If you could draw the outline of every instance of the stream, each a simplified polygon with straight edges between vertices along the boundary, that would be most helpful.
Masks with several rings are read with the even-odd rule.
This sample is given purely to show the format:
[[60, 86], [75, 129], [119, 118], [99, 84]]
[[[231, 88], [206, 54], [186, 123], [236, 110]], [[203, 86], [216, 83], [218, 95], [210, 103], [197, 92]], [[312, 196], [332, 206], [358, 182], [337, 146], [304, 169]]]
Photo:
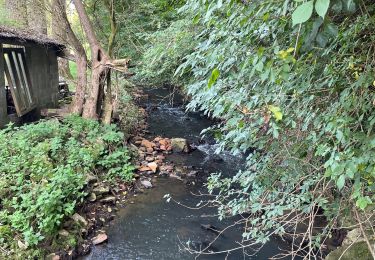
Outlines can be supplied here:
[[[94, 247], [89, 255], [83, 258], [87, 260], [120, 259], [156, 259], [160, 260], [179, 259], [193, 259], [197, 256], [184, 249], [188, 241], [195, 250], [204, 247], [217, 236], [214, 232], [201, 228], [201, 224], [213, 226], [220, 230], [230, 225], [235, 219], [219, 221], [214, 207], [206, 207], [199, 209], [191, 209], [171, 201], [168, 203], [164, 197], [165, 194], [170, 194], [172, 198], [182, 204], [194, 208], [203, 198], [193, 194], [207, 193], [201, 181], [188, 185], [177, 179], [159, 176], [153, 180], [154, 187], [129, 199], [133, 203], [128, 203], [125, 207], [119, 210], [115, 219], [106, 230], [109, 240], [107, 244]], [[167, 97], [171, 94], [168, 89], [146, 89], [145, 93], [149, 96], [144, 104], [148, 112], [149, 137], [160, 136], [171, 138], [178, 137], [187, 139], [198, 148], [190, 154], [179, 154], [175, 153], [168, 156], [167, 160], [171, 161], [176, 165], [187, 166], [203, 175], [213, 172], [222, 172], [227, 175], [235, 174], [244, 164], [244, 159], [227, 153], [218, 155], [214, 153], [216, 146], [212, 140], [201, 141], [200, 132], [210, 126], [212, 122], [198, 113], [186, 113], [183, 106], [181, 97], [175, 96], [172, 106]], [[229, 254], [200, 255], [197, 259], [267, 259], [278, 253], [287, 246], [281, 240], [274, 238], [257, 253], [247, 249], [246, 253], [253, 256], [245, 255], [242, 249], [233, 251]], [[242, 227], [237, 226], [226, 230], [214, 243], [210, 249], [216, 252], [238, 247], [237, 241], [241, 241]]]

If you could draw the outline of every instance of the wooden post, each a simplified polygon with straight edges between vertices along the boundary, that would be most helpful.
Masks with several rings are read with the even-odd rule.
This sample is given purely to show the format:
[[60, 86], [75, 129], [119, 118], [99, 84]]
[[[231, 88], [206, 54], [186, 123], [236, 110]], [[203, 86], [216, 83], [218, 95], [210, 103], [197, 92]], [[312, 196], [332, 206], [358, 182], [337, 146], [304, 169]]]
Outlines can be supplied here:
[[4, 60], [3, 49], [2, 44], [0, 44], [0, 128], [4, 127], [7, 122], [8, 124], [7, 105], [6, 97], [5, 84], [4, 72], [5, 70], [4, 64]]

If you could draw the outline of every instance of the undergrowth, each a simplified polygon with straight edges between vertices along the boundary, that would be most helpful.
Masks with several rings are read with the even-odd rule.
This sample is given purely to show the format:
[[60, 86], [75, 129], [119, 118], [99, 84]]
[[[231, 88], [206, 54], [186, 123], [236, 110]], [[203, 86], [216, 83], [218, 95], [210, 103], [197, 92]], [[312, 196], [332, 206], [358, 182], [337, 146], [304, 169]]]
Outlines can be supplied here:
[[97, 122], [83, 119], [77, 116], [70, 116], [61, 122], [54, 120], [45, 121], [20, 127], [9, 126], [0, 132], [0, 254], [5, 255], [20, 254], [19, 247], [23, 245], [25, 249], [36, 249], [38, 244], [51, 242], [66, 218], [74, 214], [78, 204], [83, 202], [86, 195], [84, 188], [87, 184], [87, 174], [95, 175], [101, 180], [113, 181], [120, 178], [124, 181], [132, 181], [133, 167], [130, 163], [130, 156], [123, 144], [123, 134], [117, 130], [115, 126], [109, 126], [101, 125]]

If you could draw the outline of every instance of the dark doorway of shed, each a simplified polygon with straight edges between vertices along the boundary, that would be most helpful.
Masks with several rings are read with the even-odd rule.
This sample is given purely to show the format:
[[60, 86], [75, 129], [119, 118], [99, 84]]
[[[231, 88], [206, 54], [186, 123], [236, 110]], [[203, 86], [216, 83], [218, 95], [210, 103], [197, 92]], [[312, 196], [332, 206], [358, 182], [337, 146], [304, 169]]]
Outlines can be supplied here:
[[15, 46], [7, 46], [4, 50], [5, 75], [7, 99], [8, 115], [16, 114], [19, 118], [34, 109], [36, 106], [32, 91], [30, 77], [28, 69], [26, 62], [25, 50], [23, 47]]

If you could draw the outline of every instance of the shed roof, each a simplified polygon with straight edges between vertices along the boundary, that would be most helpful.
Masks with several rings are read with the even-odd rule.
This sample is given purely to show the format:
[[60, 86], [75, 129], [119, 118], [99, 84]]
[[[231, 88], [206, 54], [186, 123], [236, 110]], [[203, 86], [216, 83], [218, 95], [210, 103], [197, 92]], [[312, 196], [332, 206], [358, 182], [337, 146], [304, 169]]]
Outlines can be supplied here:
[[45, 35], [35, 32], [31, 30], [25, 31], [26, 30], [17, 29], [9, 27], [1, 26], [0, 24], [0, 43], [5, 40], [8, 44], [10, 42], [14, 42], [18, 44], [32, 43], [45, 46], [51, 48], [55, 49], [57, 52], [61, 52], [64, 50], [65, 46], [57, 41], [53, 39], [49, 38]]

